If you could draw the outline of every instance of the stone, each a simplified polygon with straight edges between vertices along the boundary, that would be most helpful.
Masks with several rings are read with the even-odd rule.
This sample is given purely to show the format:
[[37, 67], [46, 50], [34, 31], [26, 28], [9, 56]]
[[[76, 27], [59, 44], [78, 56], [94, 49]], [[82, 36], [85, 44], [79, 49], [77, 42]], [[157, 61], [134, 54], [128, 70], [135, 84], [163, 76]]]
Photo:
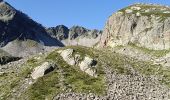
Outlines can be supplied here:
[[132, 13], [133, 11], [134, 10], [128, 9], [124, 11], [127, 13]]
[[44, 62], [43, 64], [35, 68], [34, 69], [34, 70], [31, 75], [32, 79], [37, 79], [44, 76], [46, 74], [47, 74], [55, 69], [55, 65], [51, 63], [47, 62]]
[[85, 72], [91, 76], [97, 77], [96, 73], [96, 69], [95, 69], [97, 62], [93, 59], [89, 57], [85, 57], [83, 61], [79, 64], [81, 70]]
[[60, 53], [60, 54], [64, 60], [65, 61], [70, 65], [73, 65], [71, 66], [76, 65], [75, 58], [74, 60], [73, 54], [74, 50], [72, 49], [65, 49], [67, 50], [59, 51], [57, 52]]
[[170, 11], [165, 11], [162, 13], [170, 13]]
[[141, 7], [133, 6], [135, 7], [131, 7], [132, 10], [141, 10]]
[[80, 70], [90, 75], [90, 76], [97, 77], [96, 71], [96, 67], [97, 61], [96, 61], [93, 59], [87, 56], [85, 56], [83, 61], [80, 61], [81, 55], [77, 54], [73, 55], [74, 50], [72, 49], [68, 49], [64, 50], [59, 50], [58, 53], [60, 53], [61, 57], [62, 55], [63, 60], [67, 62], [68, 64], [72, 66], [76, 66], [80, 67]]
[[142, 13], [138, 12], [137, 11], [136, 16], [140, 17], [138, 16], [141, 16], [141, 14]]

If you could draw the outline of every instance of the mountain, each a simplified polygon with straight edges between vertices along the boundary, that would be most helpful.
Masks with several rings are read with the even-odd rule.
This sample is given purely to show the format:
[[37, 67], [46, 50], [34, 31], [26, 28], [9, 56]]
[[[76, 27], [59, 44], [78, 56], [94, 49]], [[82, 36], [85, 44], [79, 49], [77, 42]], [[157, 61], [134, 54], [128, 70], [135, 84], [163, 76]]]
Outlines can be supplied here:
[[[0, 10], [1, 8], [0, 15], [0, 47], [6, 51], [14, 55], [18, 55], [23, 56], [25, 54], [21, 52], [28, 51], [27, 53], [31, 52], [30, 48], [38, 52], [41, 51], [43, 51], [45, 45], [46, 46], [63, 46], [63, 44], [59, 41], [58, 40], [53, 38], [49, 35], [47, 33], [44, 27], [36, 22], [34, 21], [25, 14], [17, 10], [7, 3], [2, 1], [0, 3]], [[22, 55], [20, 55], [20, 53], [24, 54]]]
[[114, 47], [120, 45], [125, 46], [123, 45], [133, 44], [137, 45], [137, 46], [153, 50], [162, 50], [169, 49], [170, 47], [170, 40], [169, 36], [170, 32], [169, 28], [170, 26], [170, 7], [158, 5], [150, 4], [136, 4], [129, 6], [120, 10], [109, 17], [108, 21], [107, 21], [105, 26], [104, 31], [102, 38], [101, 46], [105, 46]]
[[69, 30], [68, 27], [67, 27], [63, 25], [57, 25], [59, 26], [47, 28], [46, 30], [49, 35], [59, 40], [63, 40], [67, 39], [69, 34]]
[[91, 47], [97, 44], [100, 40], [101, 34], [102, 36], [102, 32], [101, 30], [93, 29], [95, 30], [90, 30], [80, 26], [74, 26], [69, 29], [69, 28], [63, 25], [57, 25], [59, 26], [48, 28], [46, 29], [48, 34], [55, 38], [61, 41], [65, 46], [74, 45], [78, 45]]
[[[6, 46], [5, 43], [0, 50], [0, 100], [170, 100], [170, 51], [168, 47], [169, 29], [169, 7], [150, 4], [135, 4], [122, 9], [110, 16], [106, 24], [103, 32], [98, 30], [90, 30], [80, 26], [74, 26], [70, 28], [63, 25], [49, 28], [44, 28], [40, 25], [30, 19], [27, 21], [23, 21], [28, 25], [26, 28], [21, 20], [22, 25], [17, 30], [23, 29], [21, 30], [26, 33], [18, 38], [8, 42]], [[43, 32], [41, 35], [49, 37], [50, 40], [58, 40], [62, 44], [66, 47], [53, 47], [50, 42], [45, 43], [40, 41], [41, 37], [39, 32], [42, 28]], [[5, 25], [11, 21], [15, 21], [10, 25], [17, 26], [19, 22], [14, 20], [14, 18], [8, 15], [7, 20], [3, 18]], [[28, 50], [30, 55], [22, 58], [14, 56], [10, 54], [24, 55], [27, 54]], [[42, 53], [39, 52], [41, 48], [49, 50]], [[10, 31], [7, 31], [7, 37], [2, 37], [8, 40]], [[13, 52], [9, 53], [7, 48], [12, 48]], [[26, 29], [32, 30], [36, 25], [36, 30], [33, 32]], [[30, 21], [34, 22], [33, 26], [28, 23]], [[9, 30], [12, 29], [11, 27], [5, 27]], [[25, 14], [21, 14], [18, 20]], [[24, 18], [23, 20], [27, 20], [29, 17]], [[37, 34], [34, 36], [34, 32], [38, 32]], [[13, 36], [12, 32], [9, 36]], [[45, 42], [49, 39], [44, 39]], [[6, 6], [10, 4], [5, 3]], [[0, 4], [4, 4], [2, 1]], [[33, 34], [33, 36], [29, 34], [28, 33]], [[21, 51], [25, 52], [27, 53], [22, 53]]]

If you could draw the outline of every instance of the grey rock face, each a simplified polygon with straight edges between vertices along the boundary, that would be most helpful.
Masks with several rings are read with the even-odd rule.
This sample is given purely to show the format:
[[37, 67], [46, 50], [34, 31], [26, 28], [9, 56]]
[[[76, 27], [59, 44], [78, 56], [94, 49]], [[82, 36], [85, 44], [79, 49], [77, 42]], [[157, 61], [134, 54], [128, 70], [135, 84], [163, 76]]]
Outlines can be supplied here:
[[88, 30], [83, 27], [77, 26], [72, 26], [74, 27], [70, 28], [69, 37], [71, 40], [77, 38], [79, 36], [85, 35], [89, 30]]
[[[129, 43], [133, 43], [139, 46], [151, 49], [158, 50], [169, 49], [170, 47], [170, 37], [169, 39], [170, 32], [169, 27], [170, 29], [170, 13], [168, 13], [166, 12], [170, 10], [170, 8], [162, 6], [156, 5], [136, 4], [123, 9], [118, 11], [118, 12], [109, 17], [108, 21], [106, 23], [103, 35], [101, 41], [101, 46], [107, 46], [114, 47], [118, 45], [126, 45]], [[131, 12], [128, 11], [131, 10]]]
[[101, 34], [102, 34], [102, 31], [96, 30], [97, 29], [91, 30], [90, 30], [80, 26], [74, 26], [70, 28], [69, 35], [70, 40], [72, 40], [79, 37], [84, 37], [91, 38], [95, 39], [96, 38]]
[[57, 25], [59, 26], [48, 28], [46, 29], [47, 33], [53, 37], [59, 40], [61, 40], [61, 41], [65, 46], [72, 45], [79, 45], [91, 47], [95, 45], [97, 43], [98, 43], [102, 34], [102, 31], [94, 29], [95, 30], [90, 30], [80, 26], [74, 26], [69, 29], [66, 26], [62, 25]]
[[53, 37], [58, 39], [59, 40], [63, 40], [68, 38], [69, 31], [68, 27], [67, 27], [63, 25], [57, 25], [59, 26], [49, 28], [47, 29], [47, 33], [48, 33]]

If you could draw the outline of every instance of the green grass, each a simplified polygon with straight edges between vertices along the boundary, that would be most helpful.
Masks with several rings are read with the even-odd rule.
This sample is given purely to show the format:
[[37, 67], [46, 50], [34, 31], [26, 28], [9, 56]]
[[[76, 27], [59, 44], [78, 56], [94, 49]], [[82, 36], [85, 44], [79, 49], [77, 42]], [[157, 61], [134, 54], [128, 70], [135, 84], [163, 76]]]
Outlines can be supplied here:
[[144, 75], [149, 76], [154, 75], [154, 76], [159, 78], [160, 83], [169, 87], [170, 89], [170, 80], [169, 82], [170, 78], [170, 68], [164, 67], [160, 65], [153, 65], [149, 62], [135, 61], [129, 61], [129, 62], [135, 70], [139, 72]]
[[[99, 67], [98, 65], [98, 72], [97, 72], [99, 76], [96, 78], [92, 77], [85, 73], [80, 70], [78, 66], [71, 66], [67, 64], [57, 52], [57, 50], [48, 55], [45, 59], [45, 61], [50, 61], [54, 62], [57, 66], [57, 67], [54, 71], [43, 77], [38, 79], [37, 82], [30, 86], [29, 88], [24, 95], [25, 96], [29, 98], [30, 100], [34, 100], [51, 99], [56, 95], [60, 93], [63, 93], [67, 91], [72, 90], [72, 92], [79, 93], [93, 93], [98, 95], [102, 95], [105, 94], [105, 87], [104, 74], [103, 70], [100, 65]], [[88, 55], [94, 57], [93, 53], [89, 51], [91, 51], [91, 49], [83, 47], [67, 47], [69, 48], [73, 48], [74, 50], [74, 52], [78, 53], [82, 56]], [[36, 61], [33, 59], [29, 60], [28, 63], [32, 65], [36, 65], [37, 61]], [[65, 48], [62, 48], [59, 50], [63, 49], [67, 49]], [[62, 82], [61, 84], [61, 80], [63, 80]]]
[[48, 74], [43, 77], [38, 79], [37, 82], [36, 81], [33, 85], [32, 84], [29, 88], [26, 93], [26, 94], [29, 99], [30, 100], [46, 100], [44, 99], [52, 100], [53, 97], [57, 94], [62, 91], [62, 88], [60, 84], [59, 85], [59, 81], [60, 75], [56, 72], [55, 71], [53, 72]]
[[[0, 76], [0, 80], [6, 80], [2, 82], [6, 82], [1, 86], [0, 87], [0, 91], [2, 91], [6, 94], [3, 95], [4, 99], [10, 98], [10, 91], [15, 88], [21, 85], [20, 81], [27, 77], [30, 77], [31, 71], [32, 73], [33, 68], [42, 64], [43, 62], [48, 61], [52, 62], [56, 64], [56, 68], [51, 73], [47, 74], [43, 77], [40, 78], [34, 83], [30, 86], [28, 88], [22, 95], [20, 99], [22, 98], [32, 100], [43, 100], [45, 99], [50, 100], [55, 96], [60, 93], [64, 93], [71, 90], [72, 92], [79, 93], [93, 93], [99, 95], [105, 95], [106, 91], [106, 88], [105, 75], [103, 67], [107, 67], [112, 69], [115, 73], [116, 74], [127, 75], [131, 75], [133, 74], [131, 70], [127, 67], [126, 68], [127, 65], [131, 66], [134, 70], [144, 75], [148, 76], [155, 75], [155, 77], [162, 77], [162, 79], [160, 79], [160, 83], [164, 85], [166, 85], [170, 87], [170, 70], [169, 68], [165, 68], [160, 65], [154, 65], [153, 66], [151, 62], [145, 62], [136, 60], [113, 52], [107, 49], [101, 50], [96, 50], [91, 48], [70, 46], [71, 47], [61, 48], [56, 50], [52, 52], [46, 57], [42, 55], [40, 60], [38, 60], [34, 58], [29, 59], [23, 66], [19, 74], [14, 73], [8, 74], [4, 74]], [[57, 50], [63, 50], [68, 48], [70, 48], [74, 49], [74, 54], [79, 53], [82, 58], [85, 56], [89, 56], [92, 58], [97, 60], [97, 71], [98, 77], [96, 78], [92, 77], [85, 73], [80, 70], [78, 66], [71, 66], [66, 63], [61, 56], [57, 52]], [[120, 48], [122, 47], [121, 45]]]
[[156, 57], [160, 57], [165, 56], [168, 52], [169, 54], [170, 50], [154, 50], [143, 47], [140, 47], [133, 43], [129, 43], [128, 45], [134, 48], [143, 52], [151, 55]]
[[166, 67], [164, 67], [161, 65], [153, 65], [153, 63], [151, 62], [141, 61], [135, 60], [137, 59], [130, 58], [126, 56], [124, 56], [120, 54], [114, 53], [111, 51], [107, 50], [107, 51], [104, 50], [100, 53], [104, 55], [101, 55], [100, 59], [105, 62], [106, 65], [110, 67], [114, 71], [118, 74], [125, 75], [132, 75], [131, 69], [130, 71], [129, 69], [124, 66], [128, 65], [131, 66], [134, 70], [134, 71], [138, 72], [142, 75], [149, 76], [153, 76], [158, 77], [161, 84], [164, 85], [168, 86], [170, 89], [170, 68]]
[[0, 83], [1, 84], [3, 85], [0, 85], [0, 94], [4, 94], [0, 97], [1, 100], [6, 100], [9, 96], [10, 98], [10, 94], [11, 90], [19, 84], [19, 79], [20, 79], [16, 74], [12, 73], [8, 74], [4, 74], [3, 76], [0, 76], [0, 80], [4, 80]]
[[102, 50], [97, 52], [99, 56], [99, 58], [102, 63], [101, 65], [102, 65], [112, 68], [115, 73], [120, 74], [128, 75], [132, 73], [131, 72], [127, 67], [126, 69], [125, 65], [129, 64], [125, 61], [127, 60], [123, 58], [125, 57], [121, 55], [108, 50]]
[[0, 94], [4, 94], [0, 97], [0, 99], [5, 100], [6, 100], [12, 97], [11, 92], [12, 90], [20, 88], [17, 86], [21, 86], [22, 85], [22, 81], [26, 78], [29, 78], [31, 73], [33, 69], [34, 68], [39, 65], [42, 64], [43, 60], [44, 61], [42, 56], [40, 60], [37, 60], [33, 58], [30, 59], [19, 68], [18, 70], [14, 68], [15, 69], [10, 69], [10, 71], [9, 72], [4, 74], [0, 76], [0, 80], [4, 80], [0, 83], [1, 84], [3, 85], [0, 85]]
[[[91, 92], [97, 94], [103, 94], [105, 91], [105, 83], [103, 79], [104, 75], [102, 74], [105, 74], [101, 72], [103, 72], [101, 66], [98, 66], [98, 72], [97, 72], [99, 76], [96, 78], [92, 77], [85, 73], [81, 71], [78, 67], [79, 66], [70, 66], [64, 61], [63, 60], [61, 56], [59, 56], [59, 54], [54, 51], [54, 52], [50, 54], [47, 58], [48, 59], [54, 60], [56, 63], [57, 64], [60, 66], [64, 73], [63, 74], [63, 75], [65, 79], [65, 84], [67, 84], [67, 86], [65, 86], [71, 88], [74, 92], [78, 92], [85, 93]], [[79, 47], [75, 47], [71, 46], [73, 47], [67, 47], [70, 48], [74, 49], [74, 51], [84, 57], [86, 55], [87, 55], [93, 58], [95, 57], [93, 52], [91, 48]]]
[[[170, 13], [162, 13], [165, 11], [169, 11], [170, 9], [166, 7], [162, 6], [154, 5], [140, 4], [135, 4], [137, 5], [132, 5], [127, 7], [120, 10], [119, 11], [119, 12], [123, 12], [124, 13], [122, 14], [131, 15], [131, 14], [126, 14], [126, 10], [129, 9], [131, 9], [131, 7], [136, 6], [141, 8], [141, 10], [133, 10], [132, 14], [135, 14], [138, 12], [141, 13], [142, 16], [149, 16], [150, 17], [152, 15], [159, 16], [160, 18], [159, 22], [163, 22], [166, 18], [170, 17]], [[154, 8], [157, 10], [154, 10], [147, 12], [142, 11], [145, 10], [151, 9]], [[160, 10], [164, 8], [167, 10]]]

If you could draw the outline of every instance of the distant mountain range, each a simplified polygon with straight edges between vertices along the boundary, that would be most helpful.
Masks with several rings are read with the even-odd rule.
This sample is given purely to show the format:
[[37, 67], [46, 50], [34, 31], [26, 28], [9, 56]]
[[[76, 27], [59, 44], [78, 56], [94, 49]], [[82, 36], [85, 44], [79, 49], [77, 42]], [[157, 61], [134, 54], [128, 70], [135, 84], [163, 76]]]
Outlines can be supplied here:
[[[19, 11], [14, 8], [9, 4], [5, 2], [1, 1], [0, 4], [0, 10], [1, 8], [0, 15], [0, 47], [7, 52], [13, 55], [18, 56], [24, 56], [37, 53], [40, 52], [47, 51], [45, 50], [49, 47], [62, 47], [66, 45], [70, 45], [71, 44], [65, 41], [60, 41], [63, 40], [73, 40], [81, 36], [85, 37], [88, 36], [88, 38], [95, 38], [102, 33], [97, 30], [95, 30], [91, 31], [82, 27], [76, 26], [75, 26], [70, 29], [69, 29], [65, 26], [61, 25], [47, 29], [40, 24], [34, 21], [29, 17], [25, 14], [20, 11]], [[92, 43], [90, 46], [94, 44], [96, 43]], [[74, 43], [73, 43], [74, 45], [76, 44]]]

